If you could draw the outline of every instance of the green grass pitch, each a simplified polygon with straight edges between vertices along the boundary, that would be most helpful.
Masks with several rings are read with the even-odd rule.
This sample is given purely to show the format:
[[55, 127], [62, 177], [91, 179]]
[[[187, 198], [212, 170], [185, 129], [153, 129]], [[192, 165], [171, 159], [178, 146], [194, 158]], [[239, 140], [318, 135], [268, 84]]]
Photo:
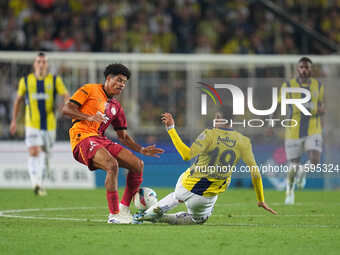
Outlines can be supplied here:
[[[173, 254], [177, 255], [194, 254], [325, 254], [340, 254], [340, 191], [296, 191], [296, 203], [293, 207], [283, 205], [284, 193], [275, 191], [265, 190], [265, 197], [268, 204], [278, 211], [279, 215], [275, 216], [256, 206], [256, 197], [253, 190], [246, 190], [232, 189], [220, 195], [218, 199], [212, 216], [204, 225], [186, 226], [172, 226], [164, 224], [122, 225], [111, 225], [106, 223], [107, 213], [105, 194], [105, 189], [87, 190], [48, 190], [48, 197], [34, 197], [32, 190], [18, 190], [0, 189], [0, 254], [35, 254], [96, 254], [112, 254], [116, 255], [125, 254]], [[167, 194], [172, 189], [155, 189], [160, 198]], [[177, 211], [185, 210], [182, 204]]]

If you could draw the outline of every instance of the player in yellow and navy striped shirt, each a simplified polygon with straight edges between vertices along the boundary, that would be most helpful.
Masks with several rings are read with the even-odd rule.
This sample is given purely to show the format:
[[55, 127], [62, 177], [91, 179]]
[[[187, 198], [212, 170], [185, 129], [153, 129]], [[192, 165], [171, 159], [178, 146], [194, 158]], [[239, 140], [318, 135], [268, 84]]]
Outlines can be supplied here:
[[[267, 206], [264, 200], [262, 180], [258, 167], [255, 161], [250, 140], [238, 132], [232, 129], [226, 124], [232, 115], [230, 108], [226, 108], [222, 111], [217, 113], [214, 122], [214, 129], [205, 129], [197, 138], [190, 148], [184, 144], [174, 128], [175, 123], [171, 114], [165, 112], [161, 117], [177, 150], [184, 160], [189, 160], [197, 157], [196, 162], [183, 173], [179, 178], [174, 192], [168, 195], [146, 211], [144, 215], [136, 215], [135, 220], [140, 221], [145, 220], [166, 222], [172, 224], [200, 224], [205, 222], [211, 214], [218, 195], [226, 190], [230, 182], [233, 169], [241, 158], [249, 167], [259, 206], [276, 215], [276, 212]], [[188, 209], [188, 213], [183, 212], [175, 214], [163, 214], [176, 206], [183, 201]]]
[[46, 194], [42, 186], [43, 182], [43, 176], [48, 167], [49, 157], [50, 150], [55, 139], [56, 123], [55, 110], [56, 98], [57, 94], [63, 96], [65, 103], [68, 99], [69, 95], [61, 78], [52, 74], [47, 72], [48, 66], [47, 58], [44, 53], [39, 53], [35, 59], [33, 66], [34, 72], [20, 79], [19, 84], [18, 93], [14, 105], [13, 114], [10, 129], [11, 134], [14, 135], [17, 129], [16, 122], [21, 103], [25, 100], [25, 142], [29, 150], [28, 169], [35, 194], [40, 195]]
[[[306, 116], [294, 105], [289, 108], [287, 119], [293, 119], [296, 121], [297, 125], [293, 127], [285, 127], [285, 148], [287, 159], [290, 163], [289, 172], [287, 177], [286, 196], [285, 204], [294, 204], [295, 200], [294, 195], [295, 184], [297, 184], [298, 188], [303, 188], [306, 182], [305, 171], [305, 167], [310, 167], [310, 164], [318, 164], [320, 161], [322, 149], [322, 123], [321, 118], [325, 111], [324, 100], [324, 85], [318, 80], [311, 77], [312, 73], [312, 62], [308, 57], [304, 57], [299, 60], [297, 69], [298, 77], [290, 80], [282, 84], [282, 88], [288, 87], [293, 88], [303, 88], [309, 90], [311, 93], [311, 100], [304, 105], [310, 112], [312, 116]], [[309, 159], [304, 166], [300, 165], [301, 157], [304, 151], [306, 151]], [[301, 93], [288, 93], [287, 98], [292, 99], [297, 99], [301, 97]], [[281, 96], [279, 96], [279, 103], [281, 99]]]

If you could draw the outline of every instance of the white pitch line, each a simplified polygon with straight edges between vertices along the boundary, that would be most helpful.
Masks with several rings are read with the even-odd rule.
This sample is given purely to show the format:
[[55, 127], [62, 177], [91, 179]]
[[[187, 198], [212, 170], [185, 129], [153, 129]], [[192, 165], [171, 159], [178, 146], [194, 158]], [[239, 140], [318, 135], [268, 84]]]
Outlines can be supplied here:
[[[71, 207], [69, 208], [42, 208], [20, 209], [16, 209], [6, 210], [0, 211], [0, 217], [13, 218], [31, 219], [46, 220], [67, 221], [88, 222], [96, 222], [103, 223], [107, 221], [105, 220], [98, 219], [78, 218], [53, 217], [32, 216], [16, 215], [7, 214], [10, 213], [33, 212], [42, 211], [51, 211], [74, 210], [83, 210], [104, 208], [106, 207]], [[276, 224], [258, 224], [236, 223], [224, 224], [207, 224], [211, 226], [217, 225], [215, 226], [243, 226], [248, 227], [246, 226], [255, 227], [306, 227], [327, 228], [340, 228], [340, 225], [329, 225], [307, 224], [286, 224], [282, 225]], [[330, 215], [323, 215], [325, 216], [317, 215], [277, 215], [280, 216], [296, 217], [299, 216], [314, 217], [318, 216], [322, 217], [327, 216], [337, 216], [332, 214]], [[234, 217], [263, 217], [266, 215], [234, 215], [230, 214]], [[217, 214], [212, 216], [223, 217], [228, 217], [228, 215], [221, 215]]]
[[18, 209], [4, 210], [0, 211], [0, 214], [12, 213], [30, 212], [41, 211], [56, 211], [73, 210], [82, 210], [95, 209], [106, 208], [104, 207], [70, 207], [66, 208], [34, 208], [22, 209]]
[[49, 220], [66, 221], [70, 221], [87, 222], [106, 222], [105, 220], [93, 219], [87, 219], [69, 218], [58, 218], [48, 217], [34, 216], [30, 216], [12, 215], [7, 215], [2, 214], [1, 217], [12, 218], [32, 219]]
[[70, 207], [68, 208], [36, 208], [20, 209], [16, 209], [6, 210], [0, 211], [0, 217], [13, 218], [31, 219], [52, 220], [68, 221], [89, 222], [105, 222], [105, 220], [94, 219], [90, 219], [84, 218], [86, 219], [73, 218], [57, 217], [59, 218], [53, 217], [32, 216], [14, 215], [8, 214], [11, 213], [34, 212], [43, 211], [54, 211], [75, 210], [81, 210], [98, 209], [102, 207]]

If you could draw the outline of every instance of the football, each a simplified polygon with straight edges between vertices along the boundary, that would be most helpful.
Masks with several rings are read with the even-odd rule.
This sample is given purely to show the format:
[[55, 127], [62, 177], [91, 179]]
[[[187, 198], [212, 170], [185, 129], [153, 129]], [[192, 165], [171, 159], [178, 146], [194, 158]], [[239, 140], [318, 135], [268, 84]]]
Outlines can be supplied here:
[[155, 191], [153, 189], [145, 187], [141, 187], [134, 196], [133, 199], [135, 206], [139, 211], [144, 211], [146, 210], [156, 203], [157, 203], [157, 195]]

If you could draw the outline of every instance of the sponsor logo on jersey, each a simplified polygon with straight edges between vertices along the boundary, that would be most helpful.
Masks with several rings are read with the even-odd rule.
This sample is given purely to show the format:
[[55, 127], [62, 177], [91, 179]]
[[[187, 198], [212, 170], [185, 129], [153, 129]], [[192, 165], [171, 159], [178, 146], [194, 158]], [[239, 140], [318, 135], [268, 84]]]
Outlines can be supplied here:
[[227, 136], [228, 137], [224, 137], [218, 136], [217, 140], [217, 144], [220, 144], [221, 143], [229, 147], [234, 147], [236, 143], [236, 140], [234, 140]]
[[38, 100], [45, 100], [49, 99], [49, 95], [45, 93], [32, 93], [32, 98]]

